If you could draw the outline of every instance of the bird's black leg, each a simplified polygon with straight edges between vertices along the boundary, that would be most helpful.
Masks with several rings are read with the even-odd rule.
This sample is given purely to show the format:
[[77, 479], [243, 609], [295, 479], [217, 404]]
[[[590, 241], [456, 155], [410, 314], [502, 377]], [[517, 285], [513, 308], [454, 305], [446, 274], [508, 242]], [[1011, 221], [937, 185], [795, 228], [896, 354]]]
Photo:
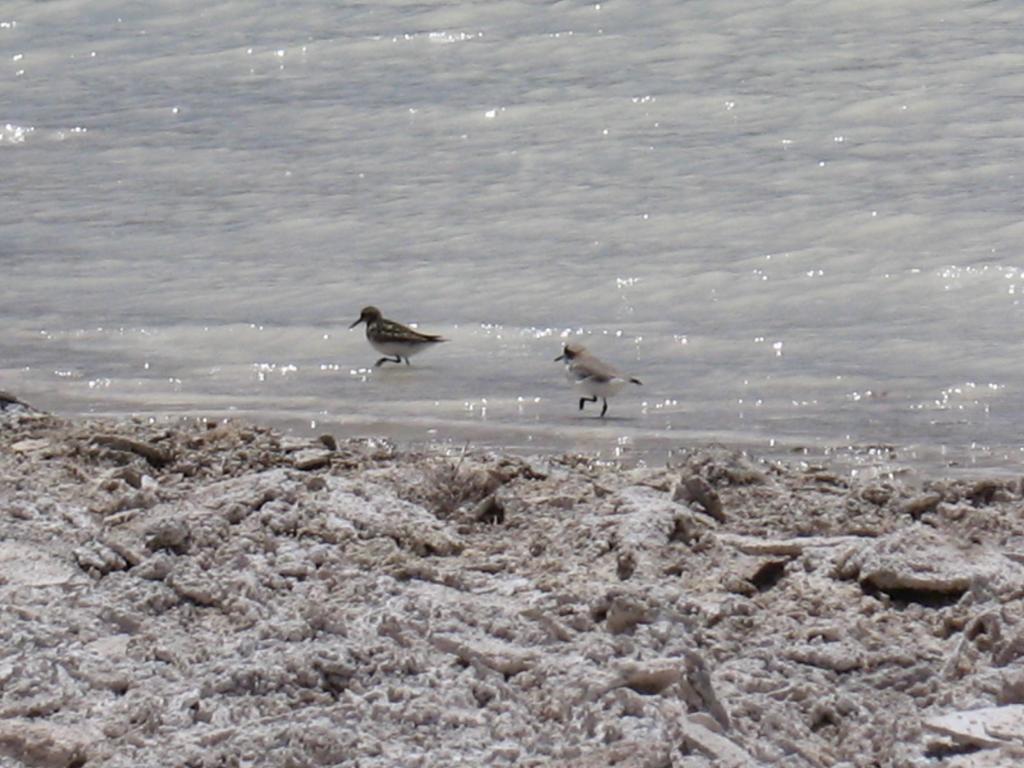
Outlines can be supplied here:
[[580, 398], [579, 403], [579, 410], [584, 410], [584, 404], [587, 402], [597, 402], [597, 396], [593, 396], [589, 398]]
[[411, 365], [411, 364], [407, 355], [404, 359], [407, 366]]
[[386, 357], [379, 358], [376, 362], [374, 367], [379, 367], [384, 363], [390, 361], [390, 358]]
[[[603, 404], [602, 410], [600, 414], [602, 418], [604, 418], [608, 408], [608, 404], [606, 399], [602, 398]], [[596, 396], [595, 399], [596, 401]]]

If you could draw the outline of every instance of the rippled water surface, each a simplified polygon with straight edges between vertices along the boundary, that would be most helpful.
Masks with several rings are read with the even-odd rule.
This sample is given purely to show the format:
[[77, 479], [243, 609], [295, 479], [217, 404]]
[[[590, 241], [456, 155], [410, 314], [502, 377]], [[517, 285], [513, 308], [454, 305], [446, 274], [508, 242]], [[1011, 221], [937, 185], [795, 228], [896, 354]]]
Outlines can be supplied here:
[[[880, 451], [890, 444], [924, 461], [1018, 468], [1024, 446], [1024, 371], [1020, 362], [1024, 245], [1024, 46], [1016, 3], [909, 2], [607, 2], [341, 3], [323, 2], [124, 2], [8, 2], [0, 8], [0, 387], [60, 413], [238, 415], [308, 430], [509, 446], [656, 454], [710, 440], [759, 448]], [[645, 382], [613, 400], [605, 422], [580, 412], [553, 358], [571, 337]], [[370, 302], [392, 317], [453, 339], [404, 366], [371, 369], [377, 355], [349, 325]]]

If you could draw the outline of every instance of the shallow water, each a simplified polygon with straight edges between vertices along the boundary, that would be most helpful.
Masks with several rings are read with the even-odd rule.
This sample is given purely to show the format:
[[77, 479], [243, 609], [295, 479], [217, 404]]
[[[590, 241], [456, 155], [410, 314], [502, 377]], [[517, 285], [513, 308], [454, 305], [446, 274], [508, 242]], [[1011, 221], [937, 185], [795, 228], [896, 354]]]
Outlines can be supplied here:
[[[1024, 449], [1024, 391], [1017, 357], [1024, 285], [1022, 194], [1024, 51], [1013, 3], [903, 2], [541, 3], [133, 3], [60, 2], [7, 4], [0, 12], [0, 314], [0, 385], [43, 407], [67, 413], [236, 414], [306, 430], [650, 455], [709, 440], [769, 450], [797, 448], [875, 456], [871, 446], [898, 445], [904, 459], [1015, 468]], [[579, 413], [554, 358], [571, 337], [645, 382], [612, 401], [606, 422]], [[404, 367], [370, 369], [377, 355], [349, 325], [367, 303], [453, 340]]]

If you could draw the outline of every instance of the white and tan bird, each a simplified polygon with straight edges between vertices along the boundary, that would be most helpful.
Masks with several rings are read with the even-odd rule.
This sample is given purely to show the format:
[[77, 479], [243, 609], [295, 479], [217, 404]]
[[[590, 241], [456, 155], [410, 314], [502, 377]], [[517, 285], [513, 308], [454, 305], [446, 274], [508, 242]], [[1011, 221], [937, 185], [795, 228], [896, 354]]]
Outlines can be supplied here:
[[366, 337], [373, 348], [385, 356], [376, 361], [375, 368], [386, 362], [402, 363], [403, 358], [408, 366], [411, 356], [435, 344], [449, 341], [438, 335], [425, 334], [400, 323], [384, 318], [380, 310], [372, 305], [362, 309], [360, 316], [350, 327], [350, 329], [361, 323], [366, 323]]
[[579, 409], [583, 410], [586, 402], [597, 402], [598, 397], [602, 398], [603, 405], [600, 416], [604, 417], [608, 408], [607, 398], [617, 394], [628, 382], [641, 386], [641, 380], [623, 374], [611, 366], [589, 353], [584, 346], [574, 343], [566, 343], [563, 352], [555, 361], [565, 361], [565, 370], [567, 378], [575, 389], [588, 395], [579, 399]]

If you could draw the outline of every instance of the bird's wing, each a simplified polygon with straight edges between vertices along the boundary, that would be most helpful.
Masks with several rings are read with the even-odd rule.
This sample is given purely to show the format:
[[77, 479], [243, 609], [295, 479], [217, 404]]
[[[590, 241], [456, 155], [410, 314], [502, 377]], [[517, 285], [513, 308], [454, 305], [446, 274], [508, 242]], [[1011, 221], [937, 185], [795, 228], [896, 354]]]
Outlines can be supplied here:
[[581, 355], [574, 359], [569, 369], [576, 381], [590, 380], [603, 383], [622, 378], [621, 374], [613, 367], [597, 358], [590, 355]]
[[383, 342], [431, 342], [444, 340], [438, 335], [421, 333], [400, 323], [382, 318], [376, 329], [379, 340]]

